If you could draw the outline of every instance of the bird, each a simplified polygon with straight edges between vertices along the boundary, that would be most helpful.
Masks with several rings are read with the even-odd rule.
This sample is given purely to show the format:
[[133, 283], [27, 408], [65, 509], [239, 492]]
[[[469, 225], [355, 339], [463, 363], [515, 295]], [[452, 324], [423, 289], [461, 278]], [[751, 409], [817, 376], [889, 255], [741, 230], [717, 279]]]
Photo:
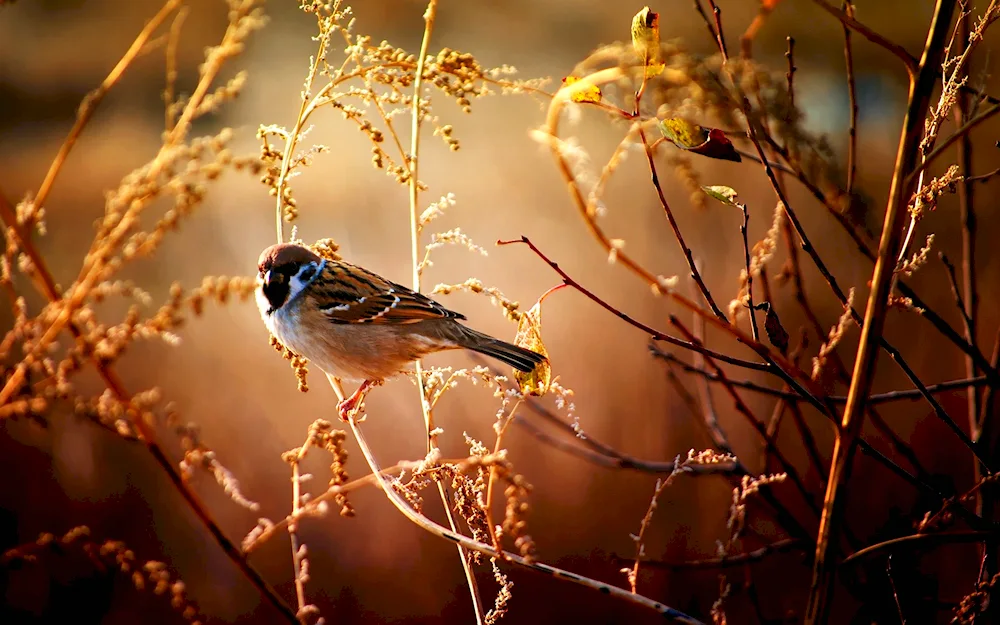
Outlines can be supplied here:
[[357, 390], [338, 404], [339, 415], [345, 420], [357, 409], [367, 392], [387, 379], [406, 371], [409, 365], [429, 354], [445, 350], [468, 349], [494, 358], [522, 372], [530, 372], [547, 358], [537, 352], [502, 341], [463, 325], [464, 315], [446, 308], [423, 294], [388, 280], [364, 268], [344, 261], [324, 258], [301, 244], [280, 243], [266, 248], [259, 256], [255, 298], [262, 318], [270, 334], [289, 350], [309, 360], [334, 379], [361, 383]]

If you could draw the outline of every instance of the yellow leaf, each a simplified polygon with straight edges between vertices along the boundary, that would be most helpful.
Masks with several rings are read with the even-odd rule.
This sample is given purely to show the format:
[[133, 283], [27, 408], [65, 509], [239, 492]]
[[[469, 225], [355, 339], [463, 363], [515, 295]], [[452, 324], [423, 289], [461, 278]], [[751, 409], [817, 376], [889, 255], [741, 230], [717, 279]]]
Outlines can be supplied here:
[[687, 121], [681, 118], [667, 118], [659, 122], [658, 126], [662, 134], [681, 149], [691, 149], [703, 145], [708, 139], [708, 131], [696, 124]]
[[646, 6], [634, 16], [631, 28], [631, 35], [634, 48], [639, 57], [643, 59], [646, 78], [658, 75], [662, 72], [665, 66], [660, 59], [660, 47], [659, 14], [652, 11]]
[[541, 338], [541, 299], [520, 317], [514, 343], [519, 346], [534, 351], [547, 358], [540, 363], [530, 372], [515, 371], [515, 378], [522, 393], [526, 395], [542, 396], [548, 391], [551, 381], [551, 365], [547, 359], [548, 355]]
[[[575, 88], [571, 89], [570, 96], [571, 101], [581, 103], [601, 103], [602, 93], [598, 86], [591, 84], [581, 84]], [[579, 82], [581, 78], [573, 76], [566, 76], [562, 81], [564, 85], [569, 86]]]
[[702, 190], [711, 197], [725, 204], [732, 206], [737, 206], [738, 195], [736, 191], [730, 187], [726, 186], [701, 186]]

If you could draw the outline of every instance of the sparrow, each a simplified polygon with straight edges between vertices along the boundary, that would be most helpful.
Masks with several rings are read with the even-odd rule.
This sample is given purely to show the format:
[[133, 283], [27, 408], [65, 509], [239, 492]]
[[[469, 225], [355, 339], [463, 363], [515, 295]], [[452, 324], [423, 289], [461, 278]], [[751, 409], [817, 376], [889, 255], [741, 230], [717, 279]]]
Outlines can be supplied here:
[[328, 375], [341, 380], [362, 382], [357, 391], [337, 405], [340, 415], [345, 421], [370, 388], [406, 370], [409, 364], [429, 354], [445, 350], [468, 349], [494, 358], [523, 372], [530, 372], [546, 358], [541, 354], [494, 338], [463, 325], [464, 315], [447, 309], [432, 299], [363, 268], [340, 260], [325, 259], [301, 244], [282, 243], [266, 248], [259, 257], [255, 296], [263, 320], [270, 333], [285, 347], [312, 362]]

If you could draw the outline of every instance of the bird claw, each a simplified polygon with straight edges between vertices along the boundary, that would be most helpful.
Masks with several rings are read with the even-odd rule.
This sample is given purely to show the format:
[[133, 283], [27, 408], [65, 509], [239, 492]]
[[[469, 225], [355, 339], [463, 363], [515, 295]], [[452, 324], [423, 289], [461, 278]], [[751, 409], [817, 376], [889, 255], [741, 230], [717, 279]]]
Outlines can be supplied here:
[[365, 380], [351, 396], [339, 402], [337, 407], [340, 418], [345, 422], [349, 422], [354, 414], [358, 412], [363, 405], [364, 400], [369, 390], [374, 387], [382, 384], [381, 380], [375, 381]]

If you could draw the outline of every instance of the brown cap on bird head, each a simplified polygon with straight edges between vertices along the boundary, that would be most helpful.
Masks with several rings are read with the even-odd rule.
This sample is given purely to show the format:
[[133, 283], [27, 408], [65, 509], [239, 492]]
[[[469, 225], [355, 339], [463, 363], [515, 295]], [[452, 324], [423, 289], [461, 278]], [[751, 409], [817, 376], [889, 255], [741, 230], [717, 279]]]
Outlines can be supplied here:
[[322, 258], [304, 246], [288, 243], [281, 243], [270, 246], [261, 253], [258, 263], [258, 269], [261, 274], [273, 268], [291, 263], [300, 264], [310, 262], [320, 262]]

